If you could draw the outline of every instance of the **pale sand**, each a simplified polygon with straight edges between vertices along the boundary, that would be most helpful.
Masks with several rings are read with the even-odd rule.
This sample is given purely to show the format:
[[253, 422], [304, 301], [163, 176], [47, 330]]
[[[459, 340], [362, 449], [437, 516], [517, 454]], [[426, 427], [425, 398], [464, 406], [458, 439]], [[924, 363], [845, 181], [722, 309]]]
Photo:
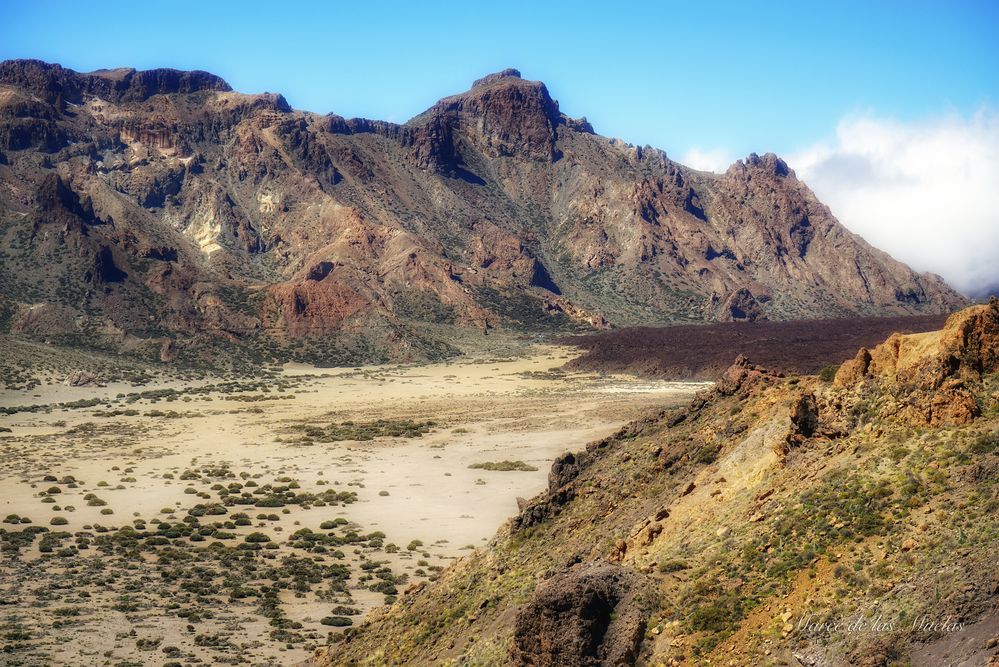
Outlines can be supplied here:
[[[344, 516], [363, 534], [384, 531], [384, 542], [399, 545], [400, 553], [343, 548], [352, 567], [351, 604], [363, 610], [382, 603], [383, 595], [363, 589], [358, 580], [360, 559], [377, 558], [417, 582], [415, 561], [426, 552], [429, 565], [444, 565], [484, 542], [517, 510], [516, 497], [531, 498], [544, 488], [552, 459], [612, 433], [631, 419], [686, 400], [705, 384], [659, 383], [622, 376], [597, 376], [551, 372], [568, 359], [568, 349], [536, 345], [522, 357], [498, 360], [469, 360], [414, 367], [367, 367], [359, 369], [316, 369], [288, 365], [281, 377], [295, 385], [284, 392], [198, 395], [181, 394], [176, 400], [114, 404], [110, 409], [136, 409], [140, 416], [94, 416], [108, 406], [0, 416], [13, 433], [0, 434], [0, 516], [18, 514], [46, 527], [52, 515], [66, 516], [70, 524], [57, 530], [78, 531], [87, 525], [123, 526], [136, 517], [171, 519], [161, 509], [176, 506], [175, 522], [196, 502], [211, 502], [183, 492], [189, 485], [206, 493], [214, 480], [180, 481], [184, 470], [225, 464], [235, 473], [258, 475], [261, 484], [283, 477], [295, 479], [304, 491], [357, 491], [359, 501], [345, 506], [277, 509], [229, 508], [234, 512], [280, 514], [280, 522], [257, 521], [232, 531], [240, 535], [259, 529], [279, 540], [303, 526], [319, 531], [319, 522]], [[136, 652], [133, 639], [115, 636], [136, 624], [136, 617], [113, 612], [98, 614], [90, 623], [50, 632], [53, 646], [65, 634], [73, 640], [49, 651], [49, 664], [73, 664], [112, 645], [113, 658], [163, 663], [162, 653]], [[419, 438], [379, 438], [373, 441], [296, 444], [302, 433], [295, 426], [380, 419], [435, 420], [435, 429]], [[142, 387], [77, 388], [44, 385], [27, 392], [0, 392], [0, 406], [25, 405], [85, 399], [167, 387], [178, 390], [205, 384], [172, 382]], [[285, 649], [267, 639], [267, 622], [254, 617], [252, 603], [242, 609], [242, 640], [259, 633], [263, 646], [245, 650], [255, 660], [283, 664], [307, 657], [309, 645]], [[317, 623], [331, 605], [309, 595], [298, 599], [285, 590], [280, 597], [285, 614], [317, 633], [333, 630]], [[182, 630], [184, 621], [152, 611], [144, 616], [163, 640], [205, 659], [213, 649], [192, 646]], [[53, 484], [41, 480], [44, 474], [83, 480], [77, 489], [63, 487], [54, 504], [42, 504], [38, 493]], [[469, 469], [469, 464], [504, 460], [522, 461], [538, 469], [530, 472]], [[19, 588], [16, 569], [7, 560], [0, 569], [0, 586], [8, 593]], [[0, 612], [38, 617], [42, 612], [30, 608], [31, 600], [23, 597]], [[115, 514], [103, 516], [82, 497], [95, 492]], [[149, 410], [177, 411], [181, 418], [143, 416]], [[25, 563], [39, 558], [36, 544], [21, 553]], [[247, 394], [269, 398], [252, 403], [234, 399]], [[414, 539], [425, 545], [411, 553], [405, 547]], [[294, 399], [269, 400], [290, 393]]]

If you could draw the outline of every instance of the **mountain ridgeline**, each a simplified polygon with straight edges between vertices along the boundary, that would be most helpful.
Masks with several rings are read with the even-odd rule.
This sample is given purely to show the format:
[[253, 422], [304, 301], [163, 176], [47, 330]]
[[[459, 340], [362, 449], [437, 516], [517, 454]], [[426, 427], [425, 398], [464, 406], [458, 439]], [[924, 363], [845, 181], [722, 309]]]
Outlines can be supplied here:
[[403, 125], [295, 111], [280, 94], [237, 94], [222, 78], [204, 72], [105, 70], [84, 74], [44, 62], [23, 60], [0, 63], [0, 325], [11, 334], [174, 358], [209, 356], [223, 347], [255, 351], [264, 358], [304, 358], [331, 361], [426, 359], [454, 353], [455, 334], [480, 336], [492, 328], [533, 332], [686, 322], [948, 313], [966, 302], [937, 276], [916, 273], [845, 229], [780, 157], [752, 155], [719, 174], [697, 171], [670, 160], [664, 152], [598, 136], [586, 120], [565, 116], [545, 86], [510, 69], [477, 80], [469, 91], [443, 100]]

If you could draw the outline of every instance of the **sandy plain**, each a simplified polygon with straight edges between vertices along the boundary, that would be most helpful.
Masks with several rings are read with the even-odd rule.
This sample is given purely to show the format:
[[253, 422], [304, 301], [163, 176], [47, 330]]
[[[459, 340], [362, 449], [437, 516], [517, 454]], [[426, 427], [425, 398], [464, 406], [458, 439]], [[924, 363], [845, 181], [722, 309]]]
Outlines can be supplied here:
[[313, 648], [378, 605], [392, 603], [408, 586], [433, 578], [455, 559], [484, 544], [503, 522], [517, 513], [517, 497], [529, 498], [543, 489], [552, 459], [611, 433], [631, 419], [687, 401], [704, 383], [653, 382], [628, 376], [561, 372], [558, 368], [578, 352], [564, 347], [533, 345], [517, 356], [466, 359], [431, 365], [320, 369], [290, 365], [256, 380], [161, 381], [143, 386], [72, 387], [56, 384], [0, 393], [0, 408], [27, 408], [0, 417], [0, 504], [3, 549], [0, 564], [0, 665], [82, 665], [293, 664], [309, 657]]

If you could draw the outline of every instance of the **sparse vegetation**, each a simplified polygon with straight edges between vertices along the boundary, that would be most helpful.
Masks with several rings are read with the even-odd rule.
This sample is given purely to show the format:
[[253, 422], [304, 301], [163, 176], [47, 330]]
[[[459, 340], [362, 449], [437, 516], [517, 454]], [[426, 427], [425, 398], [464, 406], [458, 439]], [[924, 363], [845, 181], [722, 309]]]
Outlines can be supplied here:
[[522, 461], [513, 461], [505, 460], [497, 462], [484, 462], [471, 464], [467, 467], [471, 469], [478, 469], [490, 471], [537, 471], [538, 468]]
[[839, 365], [827, 365], [820, 370], [818, 375], [820, 380], [824, 382], [831, 382], [834, 380], [836, 373], [839, 369]]
[[356, 423], [352, 421], [331, 424], [324, 427], [305, 425], [299, 428], [303, 433], [305, 437], [314, 442], [369, 441], [379, 437], [393, 437], [416, 438], [428, 433], [437, 424], [433, 421], [391, 420], [380, 419], [369, 422]]

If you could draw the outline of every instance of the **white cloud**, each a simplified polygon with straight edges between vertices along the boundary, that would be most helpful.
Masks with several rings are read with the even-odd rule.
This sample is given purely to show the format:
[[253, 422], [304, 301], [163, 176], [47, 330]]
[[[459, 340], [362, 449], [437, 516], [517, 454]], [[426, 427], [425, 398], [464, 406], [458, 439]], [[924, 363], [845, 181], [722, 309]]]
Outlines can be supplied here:
[[718, 173], [724, 172], [735, 160], [733, 156], [723, 149], [702, 150], [698, 148], [690, 148], [679, 161], [679, 162], [695, 169], [705, 171], [712, 171]]
[[957, 114], [908, 124], [873, 116], [848, 117], [838, 124], [835, 141], [817, 144], [787, 157], [787, 162], [847, 228], [919, 271], [931, 271], [941, 275], [956, 288], [975, 295], [999, 286], [999, 112], [985, 108], [969, 118]]

